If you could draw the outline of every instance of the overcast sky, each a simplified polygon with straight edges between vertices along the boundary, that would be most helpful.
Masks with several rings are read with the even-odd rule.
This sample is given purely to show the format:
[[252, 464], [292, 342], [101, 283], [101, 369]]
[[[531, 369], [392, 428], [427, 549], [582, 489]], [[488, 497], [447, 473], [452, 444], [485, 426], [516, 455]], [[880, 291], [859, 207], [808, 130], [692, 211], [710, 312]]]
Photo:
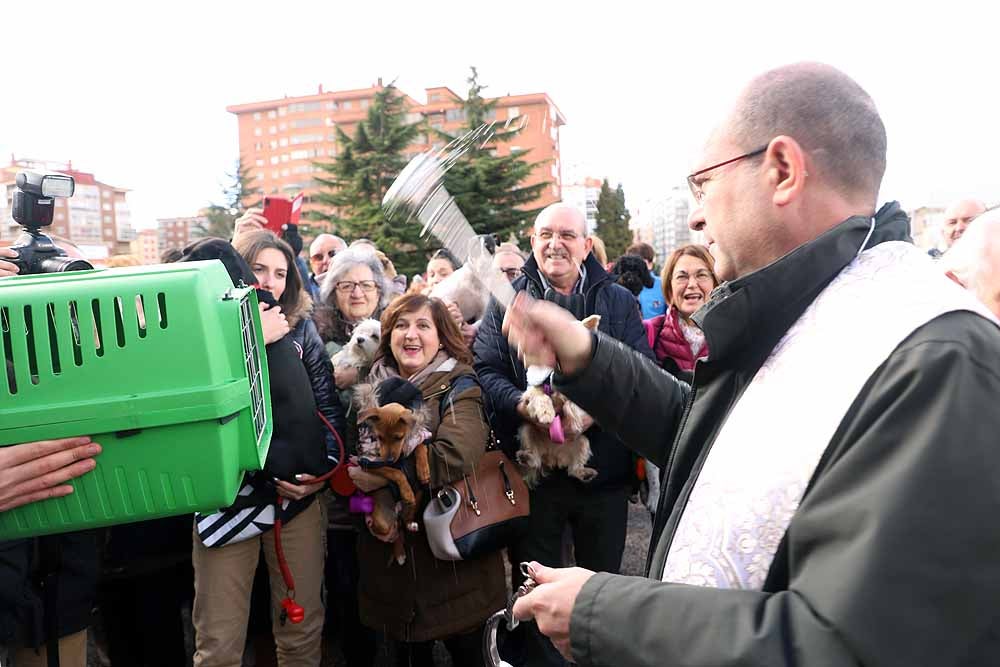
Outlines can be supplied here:
[[742, 84], [759, 71], [791, 61], [821, 60], [842, 68], [866, 88], [878, 104], [889, 133], [889, 167], [881, 198], [901, 200], [907, 209], [969, 195], [1000, 201], [997, 22], [996, 3], [936, 2], [934, 12], [900, 4], [901, 10], [876, 9], [877, 2], [631, 2], [373, 2], [366, 0], [328, 2], [178, 2], [49, 2], [6, 7], [0, 39], [7, 68], [0, 100], [0, 155], [67, 161], [111, 184], [133, 190], [129, 198], [136, 227], [153, 226], [155, 218], [190, 215], [215, 198], [238, 152], [236, 116], [225, 112], [226, 105], [282, 97], [368, 86], [380, 76], [423, 102], [423, 88], [443, 84], [464, 95], [469, 64], [477, 67], [490, 95], [548, 92], [568, 120], [561, 133], [564, 171], [621, 181], [631, 207], [683, 181], [702, 141]]

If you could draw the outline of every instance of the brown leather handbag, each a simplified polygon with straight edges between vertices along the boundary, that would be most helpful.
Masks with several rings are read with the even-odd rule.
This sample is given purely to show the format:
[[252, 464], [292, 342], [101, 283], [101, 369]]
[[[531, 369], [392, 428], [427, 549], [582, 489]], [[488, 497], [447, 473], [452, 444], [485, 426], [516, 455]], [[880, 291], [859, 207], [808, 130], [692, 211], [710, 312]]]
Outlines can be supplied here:
[[475, 470], [461, 480], [445, 486], [432, 498], [425, 510], [423, 517], [431, 550], [438, 559], [450, 561], [467, 560], [507, 547], [525, 528], [530, 510], [528, 489], [517, 469], [503, 452], [497, 449], [490, 449], [482, 456]]

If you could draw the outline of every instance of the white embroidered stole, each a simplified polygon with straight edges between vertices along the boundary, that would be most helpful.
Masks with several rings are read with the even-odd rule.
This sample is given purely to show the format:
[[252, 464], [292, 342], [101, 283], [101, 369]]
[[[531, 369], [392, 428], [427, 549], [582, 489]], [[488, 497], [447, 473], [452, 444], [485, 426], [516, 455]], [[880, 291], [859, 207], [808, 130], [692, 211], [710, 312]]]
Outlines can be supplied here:
[[944, 313], [957, 310], [987, 311], [967, 292], [948, 280], [929, 257], [906, 242], [886, 242], [861, 254], [828, 285], [778, 343], [728, 417], [711, 450], [689, 498], [668, 553], [661, 580], [720, 588], [761, 589], [781, 540], [799, 504], [808, 481], [839, 424], [867, 380], [901, 342], [922, 325]]

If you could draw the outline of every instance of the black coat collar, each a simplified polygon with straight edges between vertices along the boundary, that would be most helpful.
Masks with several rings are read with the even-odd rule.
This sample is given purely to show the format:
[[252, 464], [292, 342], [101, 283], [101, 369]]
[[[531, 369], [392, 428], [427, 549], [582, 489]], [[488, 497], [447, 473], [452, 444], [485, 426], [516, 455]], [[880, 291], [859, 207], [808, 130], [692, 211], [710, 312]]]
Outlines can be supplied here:
[[709, 362], [730, 358], [740, 353], [751, 344], [773, 346], [784, 332], [797, 320], [820, 291], [856, 257], [863, 244], [866, 249], [887, 241], [909, 241], [909, 219], [896, 201], [885, 205], [876, 213], [874, 229], [871, 218], [859, 216], [849, 218], [813, 240], [800, 246], [778, 260], [752, 273], [721, 285], [714, 290], [705, 306], [693, 315], [694, 321], [705, 331], [710, 351]]

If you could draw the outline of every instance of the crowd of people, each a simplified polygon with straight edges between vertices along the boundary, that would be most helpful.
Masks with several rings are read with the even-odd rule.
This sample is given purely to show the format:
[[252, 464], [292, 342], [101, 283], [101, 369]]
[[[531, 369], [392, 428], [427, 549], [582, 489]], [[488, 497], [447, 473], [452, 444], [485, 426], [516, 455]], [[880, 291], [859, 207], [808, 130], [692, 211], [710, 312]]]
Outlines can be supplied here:
[[[111, 665], [182, 665], [186, 659], [180, 609], [190, 602], [196, 667], [239, 666], [248, 647], [260, 653], [269, 628], [280, 666], [318, 666], [325, 636], [338, 640], [347, 665], [374, 665], [386, 639], [398, 665], [433, 665], [433, 642], [441, 641], [455, 666], [482, 665], [484, 622], [531, 576], [512, 613], [525, 622], [502, 639], [501, 654], [512, 665], [987, 665], [1000, 657], [1000, 626], [993, 608], [1000, 589], [1000, 533], [990, 526], [1000, 503], [1000, 460], [994, 443], [1000, 385], [1000, 213], [975, 200], [958, 201], [946, 211], [943, 257], [916, 250], [909, 237], [909, 220], [895, 201], [876, 209], [885, 162], [886, 132], [872, 99], [854, 81], [831, 66], [807, 63], [778, 68], [750, 81], [711, 136], [689, 183], [696, 206], [689, 221], [709, 242], [675, 248], [656, 271], [654, 249], [640, 242], [610, 262], [579, 209], [558, 202], [541, 211], [530, 229], [530, 254], [509, 243], [498, 245], [492, 261], [518, 294], [512, 304], [486, 303], [482, 315], [471, 319], [436, 291], [463, 266], [446, 248], [429, 255], [425, 275], [405, 278], [371, 241], [319, 234], [304, 253], [298, 234], [273, 235], [256, 209], [243, 214], [230, 241], [202, 240], [169, 261], [220, 257], [233, 275], [269, 294], [261, 305], [277, 440], [321, 441], [327, 469], [347, 455], [356, 464], [372, 411], [392, 400], [422, 404], [430, 490], [463, 480], [492, 445], [516, 460], [524, 427], [552, 432], [525, 403], [532, 367], [552, 367], [551, 385], [586, 413], [565, 437], [587, 436], [594, 475], [585, 481], [552, 468], [533, 487], [527, 525], [506, 547], [465, 560], [438, 560], [426, 532], [395, 524], [388, 534], [318, 477], [324, 468], [294, 470], [291, 479], [248, 473], [235, 505], [210, 513], [115, 527], [95, 536], [65, 536], [63, 587], [72, 597], [59, 607], [62, 664], [84, 665], [91, 606], [99, 602]], [[0, 447], [0, 511], [72, 492], [67, 481], [93, 470], [101, 445], [78, 438]], [[29, 540], [0, 546], [0, 645], [12, 646], [15, 666], [44, 664], [45, 632], [35, 544]], [[654, 522], [646, 578], [620, 576], [629, 501], [642, 497]], [[288, 623], [287, 588], [275, 543], [276, 523], [304, 621]], [[377, 493], [388, 480], [354, 464], [349, 479], [362, 493]], [[364, 364], [334, 365], [330, 360], [356, 343], [374, 351]], [[325, 432], [308, 418], [317, 409], [341, 437]], [[14, 273], [9, 253], [0, 248], [0, 275]], [[595, 332], [577, 324], [593, 315], [600, 318]]]

